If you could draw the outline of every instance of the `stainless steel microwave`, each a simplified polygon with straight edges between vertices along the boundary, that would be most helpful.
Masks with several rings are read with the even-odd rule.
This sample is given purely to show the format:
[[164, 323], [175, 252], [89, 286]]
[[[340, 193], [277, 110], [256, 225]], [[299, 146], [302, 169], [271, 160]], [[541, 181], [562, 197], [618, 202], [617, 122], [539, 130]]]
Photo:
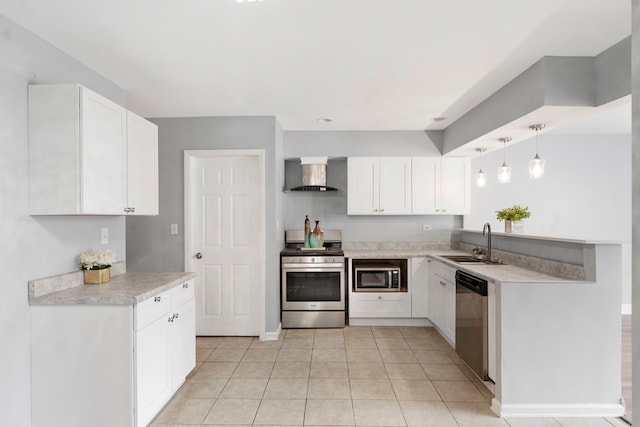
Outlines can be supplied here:
[[354, 279], [355, 283], [354, 290], [357, 291], [381, 292], [388, 291], [401, 291], [401, 268], [396, 266], [364, 266], [354, 268]]

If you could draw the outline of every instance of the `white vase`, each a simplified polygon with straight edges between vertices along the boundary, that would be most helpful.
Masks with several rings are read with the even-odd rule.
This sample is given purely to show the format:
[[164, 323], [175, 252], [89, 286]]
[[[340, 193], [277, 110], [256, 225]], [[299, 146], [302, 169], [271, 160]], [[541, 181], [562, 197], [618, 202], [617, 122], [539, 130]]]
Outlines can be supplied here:
[[520, 234], [523, 233], [523, 222], [521, 221], [512, 221], [511, 226], [511, 232]]

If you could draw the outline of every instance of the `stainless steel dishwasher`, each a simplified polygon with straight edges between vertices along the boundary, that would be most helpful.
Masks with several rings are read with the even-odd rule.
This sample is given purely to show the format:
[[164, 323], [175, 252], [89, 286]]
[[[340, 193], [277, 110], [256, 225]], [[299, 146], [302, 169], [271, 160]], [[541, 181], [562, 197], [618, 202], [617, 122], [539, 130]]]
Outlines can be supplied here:
[[460, 270], [456, 270], [456, 329], [455, 344], [456, 352], [481, 379], [488, 381], [488, 284], [486, 280], [477, 277]]

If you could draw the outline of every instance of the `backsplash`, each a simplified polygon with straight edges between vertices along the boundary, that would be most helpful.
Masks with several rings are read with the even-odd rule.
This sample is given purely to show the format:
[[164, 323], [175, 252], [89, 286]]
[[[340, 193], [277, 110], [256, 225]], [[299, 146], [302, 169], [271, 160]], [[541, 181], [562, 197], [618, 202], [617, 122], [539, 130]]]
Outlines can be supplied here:
[[[80, 286], [84, 284], [84, 275], [82, 270], [77, 271], [44, 278], [32, 280], [28, 282], [29, 290], [29, 298], [30, 302], [34, 298], [51, 293], [60, 291], [74, 287]], [[115, 276], [126, 273], [126, 262], [122, 261], [113, 264], [111, 268], [111, 276]]]
[[[586, 280], [585, 270], [583, 266], [544, 259], [515, 253], [492, 249], [492, 259], [500, 258], [504, 263], [532, 270], [551, 275], [577, 280]], [[472, 250], [476, 246], [459, 242], [451, 242], [451, 248], [462, 251], [470, 254]]]

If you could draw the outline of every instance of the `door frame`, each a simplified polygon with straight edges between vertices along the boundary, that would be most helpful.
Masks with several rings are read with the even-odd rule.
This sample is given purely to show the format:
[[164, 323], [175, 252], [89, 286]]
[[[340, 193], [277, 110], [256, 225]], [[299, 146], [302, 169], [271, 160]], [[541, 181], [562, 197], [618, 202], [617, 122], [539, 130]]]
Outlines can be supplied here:
[[259, 255], [257, 261], [258, 275], [257, 279], [258, 293], [258, 323], [259, 339], [263, 341], [266, 337], [265, 324], [265, 287], [266, 283], [265, 260], [266, 256], [265, 198], [265, 149], [211, 149], [209, 150], [184, 150], [184, 231], [185, 235], [184, 256], [185, 271], [194, 271], [193, 260], [193, 255], [196, 251], [193, 242], [194, 224], [191, 223], [191, 218], [193, 202], [193, 184], [191, 180], [195, 160], [200, 159], [230, 157], [257, 157], [259, 166], [258, 177], [258, 192], [259, 196], [257, 217], [258, 221], [258, 235]]

